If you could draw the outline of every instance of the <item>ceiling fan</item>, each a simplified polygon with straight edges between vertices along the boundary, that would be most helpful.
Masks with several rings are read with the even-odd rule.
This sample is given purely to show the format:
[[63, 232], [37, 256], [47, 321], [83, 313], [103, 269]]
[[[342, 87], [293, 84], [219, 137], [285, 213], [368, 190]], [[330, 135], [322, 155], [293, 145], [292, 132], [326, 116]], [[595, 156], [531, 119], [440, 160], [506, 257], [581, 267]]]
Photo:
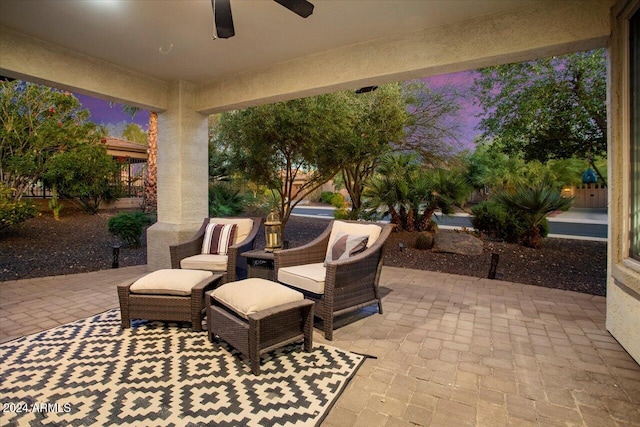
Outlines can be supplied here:
[[[216, 35], [213, 37], [225, 38], [229, 38], [235, 35], [231, 9], [230, 0], [211, 0], [213, 9]], [[305, 19], [313, 13], [314, 5], [306, 0], [273, 0]]]

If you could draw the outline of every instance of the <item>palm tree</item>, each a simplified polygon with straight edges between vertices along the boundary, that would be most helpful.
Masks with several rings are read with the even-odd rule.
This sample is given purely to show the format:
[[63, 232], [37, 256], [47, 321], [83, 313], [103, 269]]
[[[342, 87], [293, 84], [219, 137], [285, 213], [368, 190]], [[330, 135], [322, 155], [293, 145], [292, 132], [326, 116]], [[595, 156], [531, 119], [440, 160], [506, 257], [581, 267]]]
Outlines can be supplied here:
[[426, 182], [428, 189], [424, 194], [423, 205], [423, 210], [418, 220], [417, 229], [423, 231], [433, 231], [437, 227], [432, 218], [434, 212], [438, 209], [445, 215], [452, 215], [454, 212], [454, 207], [462, 207], [467, 199], [472, 190], [470, 185], [464, 176], [458, 173], [442, 169], [435, 169], [427, 173]]
[[545, 181], [534, 185], [520, 184], [512, 191], [502, 191], [495, 196], [495, 200], [503, 205], [520, 213], [526, 225], [526, 230], [522, 238], [523, 245], [534, 248], [537, 248], [541, 244], [542, 236], [540, 229], [547, 215], [552, 212], [558, 210], [567, 210], [571, 205], [573, 198], [563, 198], [558, 190]]
[[148, 212], [157, 212], [157, 147], [158, 125], [158, 113], [150, 111], [149, 124], [147, 138], [147, 152], [148, 156], [147, 161], [147, 171], [144, 182], [145, 184], [145, 188], [144, 197], [142, 205], [143, 211]]
[[396, 225], [395, 231], [432, 231], [437, 228], [431, 218], [436, 209], [440, 209], [444, 215], [452, 214], [454, 206], [461, 206], [466, 199], [471, 190], [464, 177], [442, 169], [426, 170], [421, 168], [415, 155], [402, 154], [384, 157], [382, 161], [377, 174], [369, 183], [365, 190], [364, 195], [367, 199], [366, 206], [370, 209], [376, 209], [384, 205], [391, 217], [391, 222]]
[[410, 181], [419, 168], [416, 162], [416, 156], [403, 154], [404, 155], [390, 155], [383, 157], [378, 168], [377, 173], [369, 182], [362, 193], [365, 199], [365, 207], [371, 211], [374, 211], [384, 206], [391, 217], [391, 223], [396, 225], [395, 231], [413, 231], [414, 227], [412, 218], [411, 199], [412, 198]]
[[[142, 210], [148, 213], [157, 211], [157, 146], [158, 124], [158, 116], [156, 112], [150, 111], [149, 122], [147, 136], [147, 168], [144, 180], [145, 188], [142, 205]], [[140, 109], [130, 105], [123, 105], [122, 110], [133, 118]]]

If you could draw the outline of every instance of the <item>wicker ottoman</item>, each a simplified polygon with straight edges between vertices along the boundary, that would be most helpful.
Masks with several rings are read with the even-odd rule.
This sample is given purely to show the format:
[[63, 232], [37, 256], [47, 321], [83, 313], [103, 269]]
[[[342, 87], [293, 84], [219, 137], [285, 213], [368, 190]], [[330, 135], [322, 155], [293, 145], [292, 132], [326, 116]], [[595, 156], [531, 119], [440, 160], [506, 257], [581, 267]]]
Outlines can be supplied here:
[[274, 282], [259, 278], [251, 278], [245, 280], [227, 283], [208, 293], [206, 298], [208, 335], [211, 342], [218, 336], [250, 359], [251, 369], [254, 375], [260, 375], [260, 355], [304, 338], [304, 351], [311, 351], [312, 345], [313, 311], [313, 302], [305, 299], [301, 293]]
[[163, 269], [145, 275], [132, 282], [118, 286], [118, 292], [123, 328], [130, 328], [130, 319], [138, 318], [153, 320], [178, 321], [191, 322], [193, 331], [201, 331], [205, 302], [204, 298], [205, 292], [213, 289], [219, 284], [222, 274], [215, 274], [209, 271], [181, 269]]

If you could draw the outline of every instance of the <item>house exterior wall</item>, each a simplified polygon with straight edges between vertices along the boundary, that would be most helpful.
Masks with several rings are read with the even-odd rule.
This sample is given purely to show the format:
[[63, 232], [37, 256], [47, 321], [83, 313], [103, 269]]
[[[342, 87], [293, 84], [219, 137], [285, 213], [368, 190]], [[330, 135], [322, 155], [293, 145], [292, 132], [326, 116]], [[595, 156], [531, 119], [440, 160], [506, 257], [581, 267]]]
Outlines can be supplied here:
[[201, 85], [195, 108], [201, 112], [212, 113], [335, 91], [454, 72], [554, 55], [558, 55], [605, 46], [610, 33], [609, 10], [616, 0], [543, 0], [533, 5], [489, 16], [479, 17], [463, 22], [349, 46], [279, 64], [263, 69], [242, 73], [229, 78]]
[[92, 96], [98, 96], [114, 101], [122, 102], [145, 109], [158, 112], [166, 109], [168, 100], [168, 83], [155, 79], [41, 41], [0, 26], [0, 74], [9, 77], [26, 80]]
[[630, 100], [628, 26], [628, 19], [640, 6], [640, 0], [621, 0], [612, 11], [612, 34], [609, 45], [610, 58], [609, 71], [609, 102], [608, 169], [610, 174], [609, 181], [609, 226], [607, 300], [607, 328], [636, 361], [640, 363], [640, 264], [629, 257], [630, 234], [631, 184], [631, 161]]

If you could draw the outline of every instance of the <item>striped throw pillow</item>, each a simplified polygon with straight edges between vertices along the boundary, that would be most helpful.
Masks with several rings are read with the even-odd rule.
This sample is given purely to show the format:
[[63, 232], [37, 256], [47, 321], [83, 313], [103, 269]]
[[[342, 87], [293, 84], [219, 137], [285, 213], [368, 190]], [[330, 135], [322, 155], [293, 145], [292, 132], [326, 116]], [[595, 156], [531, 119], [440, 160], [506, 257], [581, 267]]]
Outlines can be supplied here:
[[207, 225], [204, 236], [202, 248], [202, 254], [213, 254], [226, 255], [230, 246], [233, 245], [237, 226], [236, 224], [221, 224], [211, 223]]

